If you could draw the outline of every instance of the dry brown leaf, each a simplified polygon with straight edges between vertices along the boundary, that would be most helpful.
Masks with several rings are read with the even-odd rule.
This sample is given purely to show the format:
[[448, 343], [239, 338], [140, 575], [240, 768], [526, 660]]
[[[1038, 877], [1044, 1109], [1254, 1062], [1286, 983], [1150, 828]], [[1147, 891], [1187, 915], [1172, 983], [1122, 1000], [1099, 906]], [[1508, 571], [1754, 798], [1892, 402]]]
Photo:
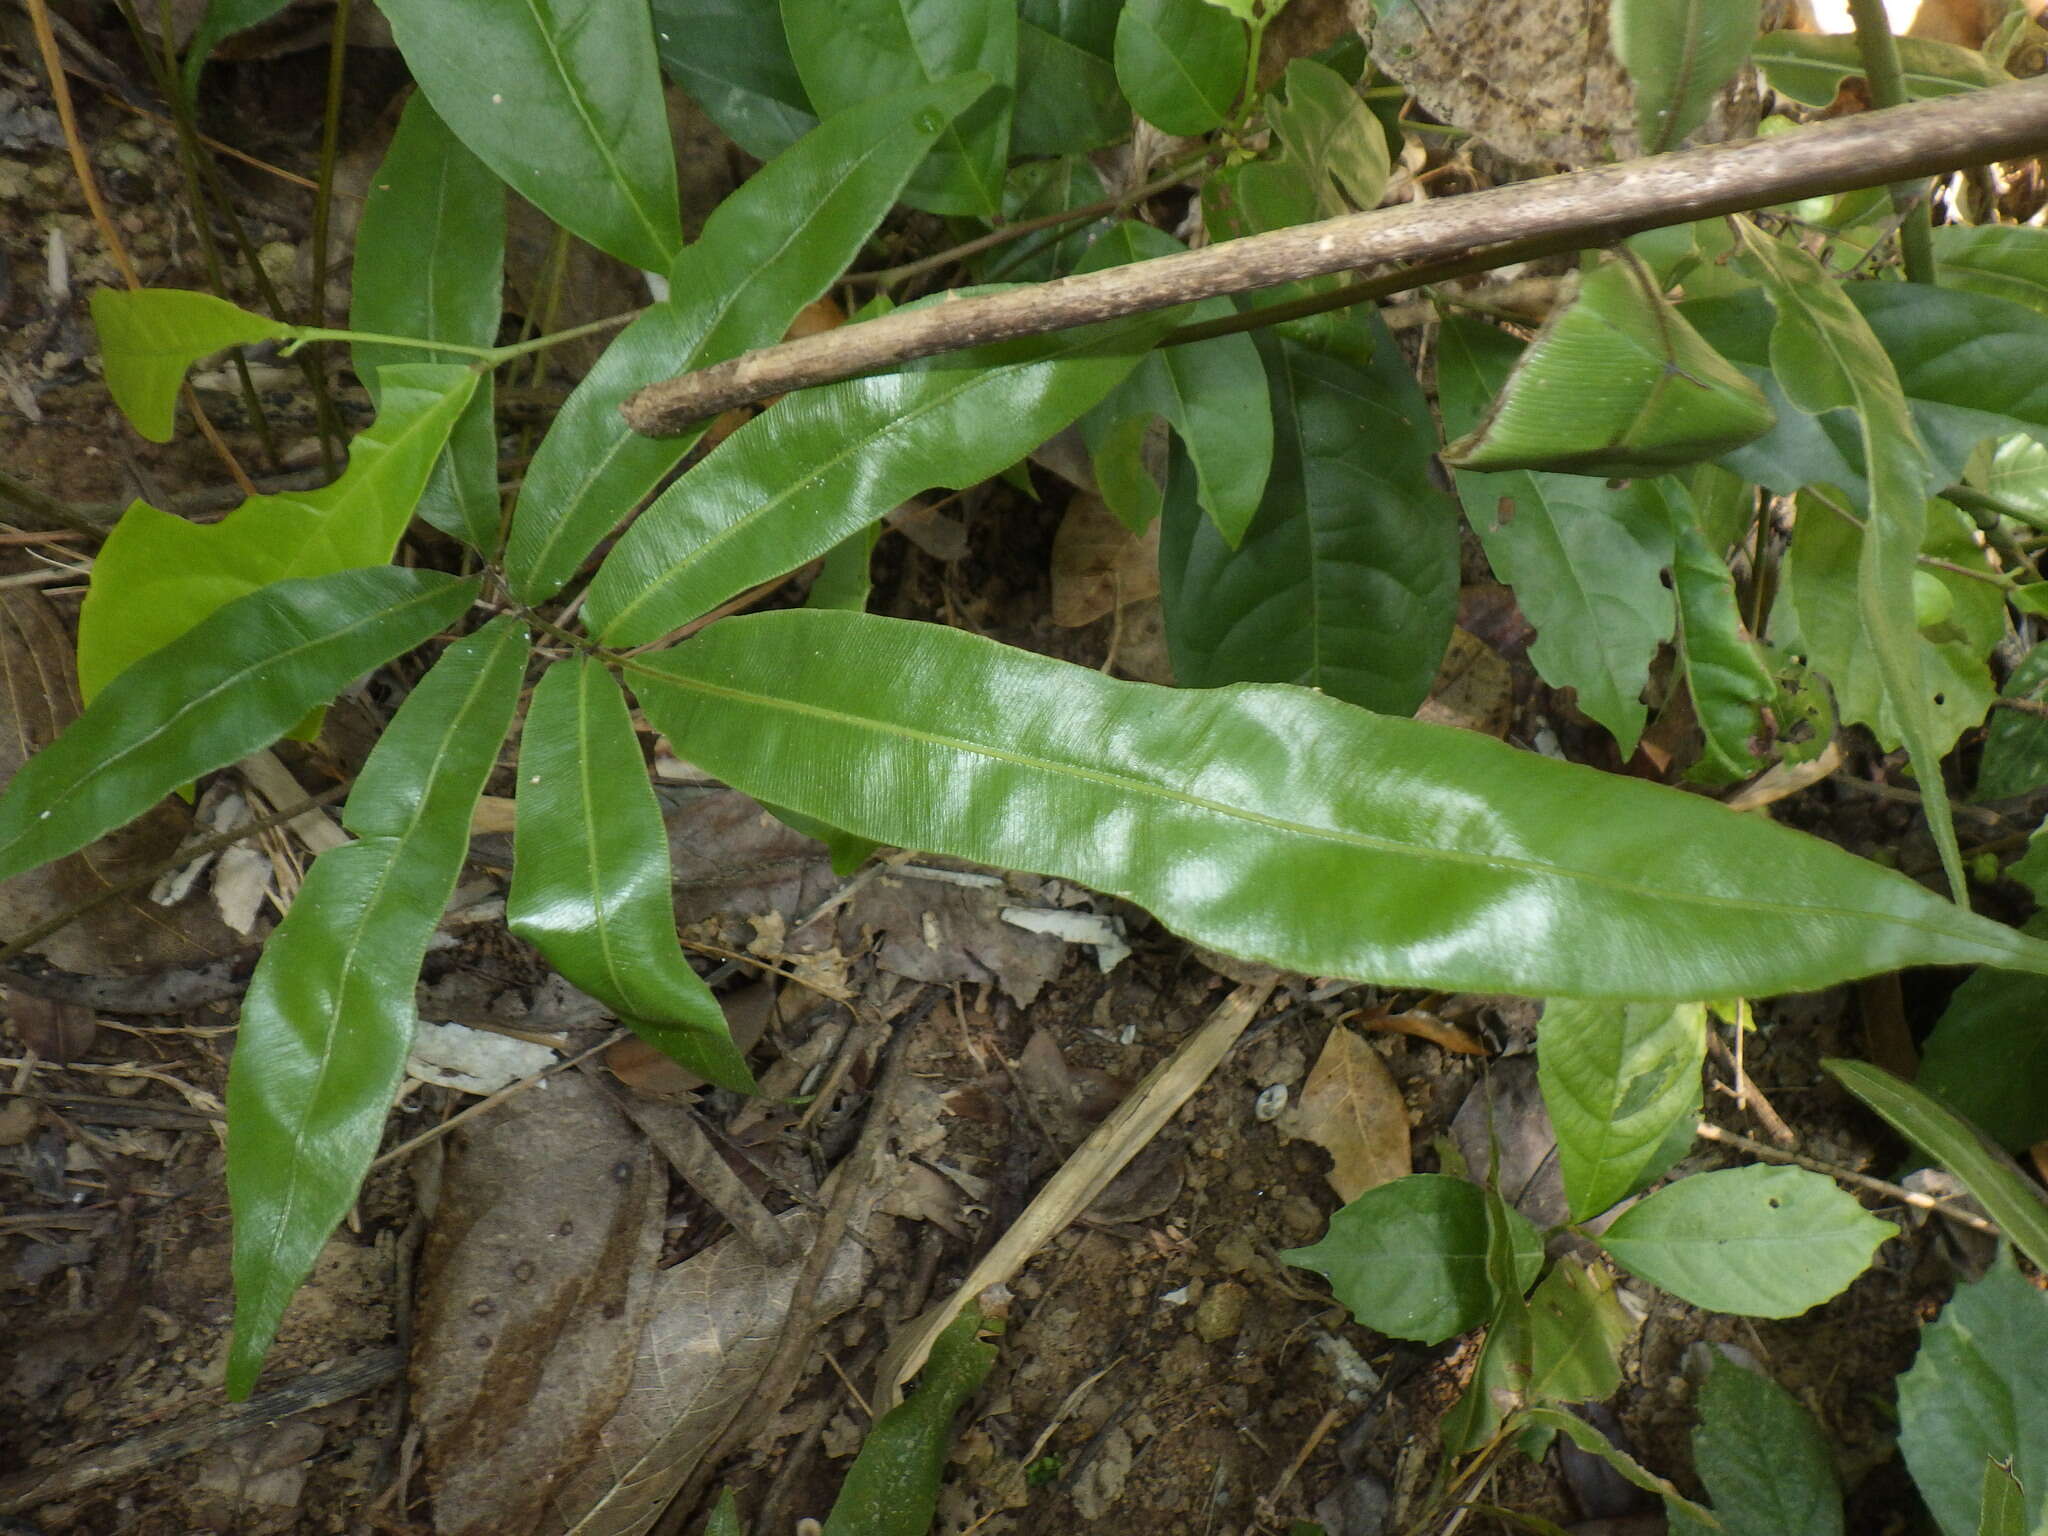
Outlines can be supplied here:
[[1071, 628], [1088, 624], [1124, 605], [1160, 595], [1158, 569], [1159, 521], [1155, 519], [1142, 536], [1132, 534], [1098, 496], [1076, 495], [1070, 503], [1055, 538], [1051, 562], [1052, 593], [1051, 614], [1054, 624]]
[[1504, 739], [1513, 718], [1513, 680], [1509, 664], [1490, 647], [1463, 628], [1455, 629], [1429, 696], [1415, 714], [1418, 720], [1468, 729]]
[[1314, 1141], [1329, 1153], [1333, 1162], [1327, 1178], [1338, 1196], [1347, 1203], [1371, 1189], [1412, 1172], [1407, 1109], [1400, 1090], [1378, 1053], [1361, 1037], [1339, 1024], [1332, 1029], [1295, 1105], [1282, 1115], [1277, 1126], [1288, 1138]]
[[1453, 1053], [1482, 1056], [1489, 1053], [1485, 1043], [1461, 1027], [1426, 1011], [1414, 1010], [1398, 1014], [1364, 1016], [1357, 1021], [1365, 1028], [1408, 1035], [1425, 1040]]

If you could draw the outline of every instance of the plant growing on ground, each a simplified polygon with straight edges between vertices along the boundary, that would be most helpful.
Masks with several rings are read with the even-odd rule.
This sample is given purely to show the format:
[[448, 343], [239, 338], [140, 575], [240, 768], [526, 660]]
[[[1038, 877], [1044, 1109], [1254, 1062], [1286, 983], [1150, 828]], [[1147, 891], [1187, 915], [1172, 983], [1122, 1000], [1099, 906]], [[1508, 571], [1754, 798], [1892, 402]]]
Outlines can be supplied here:
[[[404, 1063], [420, 958], [460, 868], [470, 816], [539, 660], [520, 743], [511, 924], [572, 981], [703, 1076], [743, 1089], [752, 1079], [674, 933], [664, 840], [625, 694], [683, 755], [858, 855], [881, 842], [1062, 876], [1137, 903], [1192, 940], [1299, 972], [1580, 1000], [1551, 1014], [1545, 1064], [1600, 1132], [1580, 1145], [1574, 1207], [1589, 1215], [1670, 1167], [1696, 1105], [1701, 1000], [1801, 990], [1915, 963], [2048, 975], [2048, 945], [1829, 845], [1694, 796], [1414, 721], [1454, 624], [1459, 506], [1429, 478], [1438, 437], [1415, 372], [1371, 311], [1299, 312], [1342, 297], [1334, 277], [1291, 284], [1287, 322], [1158, 350], [1179, 324], [1233, 319], [1228, 299], [950, 355], [789, 396], [671, 479], [701, 435], [636, 437], [617, 409], [643, 383], [772, 342], [853, 263], [896, 201], [955, 218], [1049, 222], [1045, 236], [971, 254], [982, 282], [1154, 259], [1174, 241], [1098, 208], [1090, 151], [1119, 138], [1132, 108], [1170, 132], [1212, 134], [1199, 175], [1211, 235], [1253, 234], [1377, 204], [1395, 159], [1348, 52], [1297, 63], [1263, 96], [1249, 85], [1264, 22], [1190, 0], [1057, 7], [976, 0], [918, 37], [885, 5], [851, 34], [825, 0], [782, 0], [779, 23], [703, 28], [704, 3], [534, 8], [385, 0], [418, 84], [363, 216], [349, 332], [291, 326], [195, 293], [103, 292], [93, 301], [112, 391], [145, 436], [167, 438], [186, 366], [235, 343], [348, 341], [379, 413], [326, 491], [256, 498], [207, 529], [136, 504], [97, 560], [79, 643], [90, 709], [0, 797], [0, 877], [70, 853], [188, 782], [302, 727], [353, 678], [440, 636], [441, 654], [389, 727], [348, 799], [349, 845], [322, 856], [262, 960], [243, 1011], [229, 1102], [237, 1312], [230, 1390], [248, 1392], [287, 1300], [357, 1193]], [[2013, 609], [2044, 609], [2016, 536], [2048, 524], [2038, 487], [2048, 411], [2024, 364], [2048, 343], [2048, 236], [2016, 228], [1937, 231], [1938, 285], [1837, 279], [1883, 241], [1889, 214], [1851, 194], [1776, 217], [1664, 229], [1591, 261], [1532, 344], [1466, 315], [1445, 320], [1434, 362], [1451, 463], [1468, 522], [1538, 630], [1534, 665], [1632, 752], [1666, 643], [1706, 739], [1693, 778], [1720, 785], [1821, 746], [1814, 697], [1909, 753], [1923, 786], [1994, 697], [1986, 659]], [[1077, 421], [1109, 505], [1135, 529], [1162, 517], [1161, 578], [1178, 690], [1118, 680], [951, 630], [862, 612], [876, 521], [914, 493], [988, 479]], [[618, 334], [543, 438], [508, 517], [498, 499], [489, 371], [551, 341], [495, 345], [506, 184], [592, 245], [666, 278], [666, 294]], [[1805, 1175], [1754, 1171], [1675, 1184], [1608, 1239], [1618, 1259], [1684, 1294], [1727, 1295], [1657, 1248], [1656, 1214], [1724, 1190], [1769, 1223], [1824, 1204], [1842, 1240], [1787, 1310], [1847, 1283], [1874, 1235]], [[1530, 1247], [1497, 1199], [1455, 1195], [1486, 1253], [1430, 1333], [1492, 1319], [1502, 1371], [1523, 1339], [1541, 1364], [1547, 1307], [1600, 1309], [1591, 1271], [1556, 1269], [1525, 1305]], [[669, 67], [765, 166], [683, 242], [655, 42]], [[671, 644], [739, 595], [822, 558], [834, 603], [720, 619]], [[464, 576], [389, 564], [413, 514], [470, 548]], [[1945, 794], [1924, 796], [1952, 896], [1966, 891]], [[1176, 434], [1163, 488], [1140, 459], [1155, 417]], [[1780, 580], [1765, 497], [1798, 498]], [[1634, 65], [1684, 113], [1699, 85]], [[1539, 1404], [1521, 1422], [1584, 1434]], [[1466, 1444], [1494, 1429], [1482, 1391]]]

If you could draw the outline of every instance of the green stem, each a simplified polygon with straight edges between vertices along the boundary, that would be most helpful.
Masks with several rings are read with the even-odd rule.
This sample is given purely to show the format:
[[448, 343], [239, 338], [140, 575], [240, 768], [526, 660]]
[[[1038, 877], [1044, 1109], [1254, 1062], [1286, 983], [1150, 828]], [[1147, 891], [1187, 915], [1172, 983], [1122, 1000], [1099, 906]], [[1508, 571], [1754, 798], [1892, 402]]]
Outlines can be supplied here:
[[[1873, 106], [1880, 109], [1905, 104], [1908, 99], [1896, 39], [1892, 33], [1883, 0], [1849, 0], [1849, 8], [1855, 24], [1857, 43]], [[1888, 188], [1895, 212], [1901, 217], [1899, 239], [1907, 280], [1932, 286], [1937, 280], [1932, 246], [1928, 183], [1899, 182]]]

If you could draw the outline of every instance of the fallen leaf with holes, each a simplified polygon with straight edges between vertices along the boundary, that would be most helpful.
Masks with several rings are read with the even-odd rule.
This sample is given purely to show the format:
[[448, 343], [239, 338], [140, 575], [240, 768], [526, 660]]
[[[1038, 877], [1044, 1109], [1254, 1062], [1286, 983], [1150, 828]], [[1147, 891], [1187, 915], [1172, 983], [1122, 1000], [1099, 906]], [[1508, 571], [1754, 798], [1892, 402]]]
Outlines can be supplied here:
[[1160, 595], [1158, 568], [1159, 521], [1155, 519], [1142, 536], [1133, 534], [1097, 496], [1076, 495], [1070, 503], [1055, 537], [1051, 560], [1053, 623], [1068, 628], [1083, 626], [1125, 605]]
[[1498, 653], [1465, 629], [1455, 629], [1430, 694], [1415, 714], [1418, 720], [1463, 728], [1504, 739], [1513, 718], [1513, 681], [1510, 666]]
[[1346, 1204], [1365, 1192], [1412, 1172], [1407, 1108], [1399, 1088], [1379, 1055], [1365, 1040], [1340, 1024], [1333, 1027], [1296, 1103], [1276, 1123], [1288, 1138], [1311, 1141], [1323, 1147], [1333, 1159], [1327, 1180]]

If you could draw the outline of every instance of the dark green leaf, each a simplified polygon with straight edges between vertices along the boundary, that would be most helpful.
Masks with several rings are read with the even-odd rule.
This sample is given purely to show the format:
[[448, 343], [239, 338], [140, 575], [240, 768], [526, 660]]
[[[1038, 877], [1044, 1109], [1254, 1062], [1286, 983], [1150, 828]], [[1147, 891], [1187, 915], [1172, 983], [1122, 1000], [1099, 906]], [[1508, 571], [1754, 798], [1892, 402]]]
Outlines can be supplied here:
[[1236, 682], [1288, 682], [1309, 686], [1384, 714], [1411, 715], [1429, 691], [1454, 626], [1458, 580], [1457, 511], [1431, 481], [1429, 459], [1434, 437], [1428, 405], [1391, 334], [1373, 317], [1371, 361], [1363, 365], [1279, 337], [1261, 337], [1276, 439], [1273, 467], [1258, 514], [1235, 551], [1195, 505], [1187, 451], [1174, 454], [1159, 560], [1174, 676], [1183, 687], [1211, 687]]
[[952, 1439], [951, 1423], [960, 1406], [979, 1389], [997, 1355], [996, 1345], [978, 1342], [977, 1333], [985, 1325], [978, 1311], [971, 1305], [938, 1337], [916, 1392], [873, 1424], [824, 1525], [824, 1536], [927, 1536], [932, 1528], [938, 1493]]
[[466, 858], [472, 812], [512, 720], [530, 648], [517, 620], [503, 615], [447, 651], [402, 704], [355, 783], [342, 822], [358, 840], [321, 854], [264, 953], [246, 993], [230, 1075], [228, 1181], [234, 1220], [235, 1323], [227, 1374], [230, 1396], [248, 1395], [288, 1302], [334, 1228], [350, 1209], [376, 1151], [418, 1022], [414, 994], [422, 959]]
[[[1732, 574], [1719, 550], [1735, 540], [1711, 542], [1694, 516], [1688, 514], [1697, 504], [1673, 480], [1664, 484], [1668, 504], [1674, 504], [1672, 520], [1675, 542], [1672, 572], [1677, 601], [1680, 658], [1694, 710], [1705, 740], [1703, 756], [1687, 776], [1695, 782], [1720, 786], [1751, 775], [1764, 766], [1757, 753], [1764, 727], [1762, 710], [1778, 696], [1775, 681], [1757, 643], [1742, 626]], [[1727, 472], [1710, 466], [1703, 473], [1733, 479]], [[1753, 501], [1753, 489], [1742, 488]]]
[[1853, 1094], [1900, 1133], [1940, 1162], [1961, 1180], [2012, 1244], [2035, 1265], [2048, 1267], [2048, 1206], [2037, 1184], [2025, 1176], [1976, 1129], [1926, 1093], [1870, 1064], [1831, 1058], [1822, 1065]]
[[[1458, 471], [1455, 479], [1468, 516], [1496, 574], [1515, 588], [1518, 601], [1538, 634], [1529, 656], [1547, 683], [1576, 690], [1579, 707], [1610, 730], [1625, 755], [1632, 752], [1648, 715], [1640, 697], [1656, 650], [1672, 634], [1676, 610], [1661, 573], [1671, 558], [1671, 530], [1663, 501], [1640, 487], [1611, 487], [1585, 476], [1518, 471], [1490, 474]], [[1482, 322], [1452, 317], [1441, 328], [1439, 388], [1446, 432], [1468, 432], [1504, 380], [1520, 348], [1514, 340]]]
[[1011, 143], [1012, 155], [1059, 155], [1085, 152], [1118, 142], [1132, 131], [1131, 110], [1120, 91], [1109, 52], [1090, 49], [1084, 36], [1070, 36], [1055, 27], [1036, 24], [1027, 17], [1018, 22], [1018, 85]]
[[1944, 225], [1933, 231], [1940, 282], [1945, 286], [1989, 295], [2022, 305], [2048, 318], [2048, 230], [2022, 225]]
[[2040, 1364], [2048, 1355], [2048, 1297], [2025, 1280], [2003, 1253], [1981, 1280], [1960, 1286], [1940, 1317], [1924, 1330], [1916, 1363], [1899, 1379], [1900, 1449], [1924, 1500], [1945, 1536], [1971, 1536], [1977, 1530], [1987, 1460], [2008, 1461], [2026, 1494], [2027, 1517], [2021, 1529], [2037, 1533], [2048, 1519], [2048, 1383]]
[[866, 609], [872, 588], [870, 569], [872, 553], [881, 531], [880, 523], [874, 523], [849, 535], [824, 555], [819, 572], [806, 598], [806, 607], [860, 612]]
[[1626, 1269], [1700, 1308], [1747, 1316], [1790, 1318], [1838, 1294], [1866, 1268], [1877, 1247], [1898, 1229], [1867, 1212], [1828, 1178], [1794, 1167], [1755, 1165], [1695, 1174], [1668, 1185], [1626, 1210], [1598, 1240]]
[[[1014, 166], [1006, 177], [1003, 190], [1003, 221], [1016, 222], [1069, 212], [1104, 201], [1105, 190], [1100, 175], [1087, 155], [1075, 154], [1058, 158], [1028, 161]], [[991, 250], [970, 262], [971, 271], [982, 281], [1042, 281], [1074, 272], [1088, 253], [1091, 239], [1110, 221], [1101, 218], [1048, 229]]]
[[1016, 0], [953, 0], [941, 5], [906, 6], [901, 0], [781, 0], [782, 15], [792, 57], [812, 103], [823, 116], [867, 103], [882, 92], [915, 89], [973, 72], [987, 77], [994, 85], [945, 125], [902, 193], [904, 202], [929, 212], [991, 218], [999, 212], [1010, 137], [1018, 56]]
[[1124, 94], [1141, 117], [1169, 134], [1204, 135], [1225, 121], [1244, 83], [1247, 52], [1246, 27], [1223, 10], [1199, 0], [1128, 0], [1118, 22], [1114, 47], [1115, 72]]
[[1985, 962], [2048, 974], [2048, 946], [1937, 898], [1914, 882], [1827, 844], [1691, 795], [1525, 753], [1471, 732], [1375, 715], [1304, 690], [1270, 685], [1179, 691], [1127, 682], [948, 629], [860, 614], [794, 610], [725, 619], [678, 648], [635, 662], [629, 678], [650, 718], [689, 760], [753, 795], [893, 846], [946, 852], [1002, 868], [1052, 873], [1135, 901], [1196, 942], [1295, 971], [1461, 990], [1671, 1001], [1804, 990], [1906, 964]]
[[[2048, 1137], [2048, 990], [2039, 979], [1982, 969], [1958, 987], [1925, 1043], [1916, 1086], [1942, 1101], [2007, 1150], [2018, 1152]], [[2048, 931], [2048, 922], [2038, 915], [2027, 926], [2036, 935]]]
[[[1700, 1420], [1692, 1435], [1695, 1465], [1725, 1536], [1842, 1536], [1842, 1501], [1830, 1442], [1812, 1414], [1775, 1382], [1717, 1356], [1698, 1398]], [[1678, 1509], [1670, 1510], [1673, 1536], [1709, 1536], [1711, 1528]]]
[[448, 127], [500, 177], [564, 228], [633, 267], [666, 273], [682, 247], [674, 154], [646, 5], [601, 0], [554, 0], [549, 4], [502, 4], [495, 0], [387, 0], [379, 6], [414, 77]]
[[317, 490], [251, 497], [219, 523], [194, 523], [138, 501], [132, 504], [98, 554], [80, 624], [78, 664], [82, 691], [89, 701], [129, 666], [168, 644], [226, 603], [278, 581], [370, 566], [390, 559], [446, 439], [476, 385], [478, 375], [449, 364], [394, 364], [385, 373], [385, 406], [374, 425], [352, 441], [348, 467], [340, 478]]
[[[1319, 199], [1307, 170], [1290, 156], [1277, 160], [1253, 160], [1227, 166], [1209, 177], [1203, 185], [1201, 202], [1205, 227], [1212, 243], [1297, 226], [1320, 218]], [[1330, 292], [1344, 282], [1343, 274], [1332, 274], [1261, 289], [1256, 299], [1260, 305], [1277, 305]], [[1355, 332], [1350, 316], [1335, 312], [1282, 323], [1277, 330], [1291, 338], [1321, 345], [1333, 325]]]
[[607, 1005], [638, 1034], [695, 1074], [741, 1092], [756, 1091], [752, 1075], [732, 1039], [723, 1012], [680, 948], [674, 918], [667, 834], [624, 699], [604, 665], [588, 656], [555, 663], [534, 690], [521, 741], [513, 878], [505, 911], [511, 931], [536, 946], [569, 982]]
[[[1193, 472], [1195, 495], [1227, 543], [1235, 547], [1258, 508], [1274, 455], [1274, 426], [1265, 370], [1251, 335], [1240, 334], [1154, 351], [1081, 422], [1103, 499], [1124, 523], [1140, 533], [1160, 509], [1160, 492], [1142, 461], [1143, 437], [1153, 419], [1164, 419], [1179, 436]], [[1084, 271], [1172, 254], [1184, 249], [1170, 234], [1129, 220], [1098, 239], [1079, 268]], [[1229, 300], [1212, 298], [1187, 312], [1191, 322], [1221, 318], [1236, 312]]]
[[1464, 1394], [1440, 1423], [1445, 1452], [1455, 1456], [1476, 1451], [1499, 1433], [1507, 1416], [1525, 1406], [1535, 1347], [1521, 1259], [1524, 1240], [1520, 1217], [1493, 1188], [1482, 1191], [1487, 1233], [1486, 1271], [1493, 1302], [1481, 1351]]
[[[1543, 1098], [1557, 1136], [1560, 1166], [1573, 1220], [1588, 1220], [1668, 1171], [1670, 1158], [1658, 1156], [1681, 1127], [1688, 1131], [1698, 1121], [1707, 1024], [1703, 1004], [1588, 1003], [1552, 998], [1545, 1007], [1539, 1034], [1539, 1069]], [[1691, 1142], [1689, 1133], [1678, 1143], [1681, 1150]]]
[[1679, 144], [1706, 118], [1716, 98], [1747, 62], [1761, 20], [1759, 0], [1618, 0], [1610, 14], [1611, 46], [1633, 81], [1641, 154], [1658, 154]]
[[[1825, 107], [1832, 103], [1844, 79], [1863, 77], [1864, 68], [1854, 35], [1818, 35], [1779, 29], [1766, 34], [1756, 41], [1751, 56], [1772, 89], [1805, 105]], [[1910, 99], [1928, 98], [2010, 82], [2013, 77], [1987, 62], [1982, 54], [1953, 45], [1920, 38], [1902, 37], [1897, 40], [1906, 92]]]
[[196, 103], [198, 82], [204, 65], [214, 48], [227, 37], [268, 20], [291, 0], [208, 0], [200, 24], [186, 43], [182, 69], [184, 91], [188, 99]]
[[[350, 328], [488, 348], [495, 343], [501, 316], [505, 227], [503, 184], [439, 119], [425, 95], [415, 94], [407, 103], [396, 134], [365, 196], [352, 267]], [[495, 549], [500, 525], [492, 380], [486, 373], [453, 431], [416, 510], [430, 524], [488, 554]], [[445, 361], [435, 350], [359, 341], [352, 347], [353, 368], [381, 410], [383, 366], [395, 363]]]
[[[1493, 1312], [1496, 1298], [1487, 1270], [1488, 1230], [1484, 1190], [1468, 1181], [1443, 1175], [1417, 1174], [1376, 1187], [1333, 1214], [1325, 1238], [1313, 1246], [1284, 1251], [1286, 1262], [1325, 1275], [1335, 1295], [1361, 1324], [1387, 1335], [1433, 1345], [1477, 1326]], [[1542, 1239], [1526, 1220], [1511, 1212], [1517, 1283], [1522, 1289], [1535, 1280], [1542, 1263]]]
[[664, 69], [745, 152], [765, 162], [774, 158], [818, 125], [789, 51], [778, 6], [765, 0], [653, 0], [652, 13], [658, 52]]
[[196, 361], [231, 345], [293, 336], [297, 328], [250, 313], [210, 294], [169, 289], [123, 290], [99, 286], [91, 291], [90, 307], [100, 345], [107, 386], [115, 402], [143, 438], [163, 444], [172, 438], [177, 395], [186, 370]]
[[[1988, 721], [1974, 798], [1989, 801], [2024, 795], [2048, 783], [2048, 719], [2020, 709], [1993, 710]], [[2048, 645], [2036, 645], [2012, 672], [2001, 692], [2002, 696], [2039, 702], [2048, 701]]]
[[735, 1495], [729, 1486], [722, 1491], [705, 1527], [704, 1536], [746, 1536], [738, 1511]]
[[1650, 1472], [1613, 1444], [1591, 1423], [1564, 1409], [1539, 1405], [1528, 1409], [1524, 1417], [1532, 1425], [1553, 1430], [1565, 1436], [1580, 1450], [1600, 1458], [1633, 1485], [1662, 1497], [1668, 1509], [1695, 1517], [1711, 1528], [1714, 1518], [1702, 1507], [1682, 1497], [1669, 1481]]
[[278, 583], [232, 601], [159, 652], [125, 671], [52, 743], [23, 766], [0, 796], [0, 881], [76, 850], [138, 816], [169, 792], [272, 743], [356, 679], [452, 623], [476, 596], [477, 584], [430, 572], [381, 567]]
[[1333, 70], [1312, 59], [1298, 58], [1290, 62], [1280, 84], [1280, 94], [1268, 94], [1265, 105], [1268, 121], [1288, 157], [1301, 167], [1316, 193], [1321, 214], [1329, 218], [1378, 206], [1391, 168], [1385, 132], [1354, 88]]
[[1614, 1294], [1614, 1280], [1605, 1266], [1590, 1268], [1573, 1254], [1563, 1256], [1529, 1298], [1528, 1309], [1531, 1344], [1531, 1366], [1527, 1392], [1531, 1402], [1605, 1401], [1620, 1385], [1620, 1353], [1636, 1327]]
[[629, 646], [655, 640], [747, 587], [796, 568], [916, 494], [935, 486], [966, 487], [1000, 472], [1077, 417], [1124, 377], [1173, 316], [1165, 313], [924, 360], [903, 371], [802, 390], [749, 422], [655, 501], [612, 550], [589, 588], [587, 622], [610, 645]]
[[604, 353], [558, 414], [529, 469], [507, 546], [507, 575], [513, 590], [524, 602], [537, 603], [559, 591], [598, 542], [683, 458], [702, 429], [671, 438], [647, 438], [628, 429], [617, 408], [637, 388], [681, 369], [703, 366], [780, 338], [802, 308], [820, 295], [856, 256], [949, 116], [974, 98], [985, 82], [970, 78], [879, 98], [835, 117], [752, 177], [719, 206], [670, 272], [670, 297], [636, 319]]

